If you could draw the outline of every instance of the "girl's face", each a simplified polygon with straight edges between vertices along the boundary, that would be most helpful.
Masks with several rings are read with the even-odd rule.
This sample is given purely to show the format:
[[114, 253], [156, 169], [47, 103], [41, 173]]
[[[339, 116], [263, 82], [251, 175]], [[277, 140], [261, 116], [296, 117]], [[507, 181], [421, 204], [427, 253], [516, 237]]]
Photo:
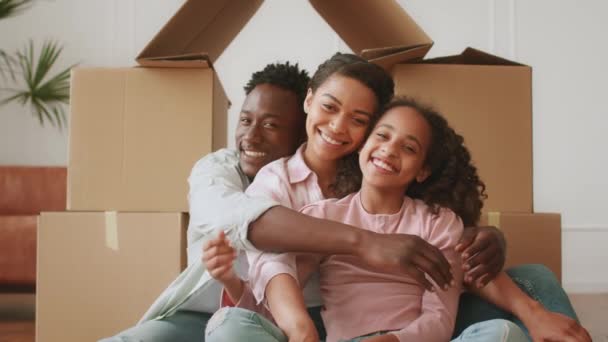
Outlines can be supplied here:
[[335, 161], [356, 150], [362, 144], [376, 108], [377, 101], [374, 92], [358, 80], [337, 74], [333, 74], [313, 92], [310, 88], [304, 103], [304, 109], [308, 113], [306, 121], [306, 130], [308, 138], [307, 147], [317, 159], [324, 161]]
[[359, 161], [365, 183], [375, 187], [401, 189], [405, 192], [409, 184], [414, 180], [421, 182], [428, 178], [429, 172], [425, 166], [426, 154], [431, 142], [431, 129], [427, 121], [413, 108], [402, 106], [391, 108], [379, 120], [360, 152]]

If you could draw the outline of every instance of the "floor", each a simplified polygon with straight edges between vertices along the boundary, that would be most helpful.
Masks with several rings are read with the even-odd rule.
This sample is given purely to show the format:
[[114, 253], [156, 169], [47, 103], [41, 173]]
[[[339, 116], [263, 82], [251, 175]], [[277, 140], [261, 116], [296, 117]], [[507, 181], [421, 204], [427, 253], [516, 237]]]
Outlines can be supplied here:
[[[30, 294], [0, 294], [0, 342], [31, 342], [35, 340], [34, 335], [35, 330], [34, 319], [35, 296]], [[608, 293], [604, 294], [569, 294], [575, 308], [584, 327], [591, 333], [594, 342], [608, 342]]]

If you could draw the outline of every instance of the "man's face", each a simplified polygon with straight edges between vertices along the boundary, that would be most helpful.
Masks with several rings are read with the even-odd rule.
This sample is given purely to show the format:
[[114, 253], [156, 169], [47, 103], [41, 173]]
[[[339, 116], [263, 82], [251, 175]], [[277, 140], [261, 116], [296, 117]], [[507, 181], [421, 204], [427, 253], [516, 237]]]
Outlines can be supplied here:
[[251, 91], [244, 101], [240, 114], [235, 134], [236, 146], [239, 150], [241, 168], [248, 177], [253, 178], [262, 167], [272, 161], [293, 154], [301, 141], [300, 137], [303, 129], [304, 116], [302, 106], [298, 101], [295, 93], [270, 84], [260, 84]]

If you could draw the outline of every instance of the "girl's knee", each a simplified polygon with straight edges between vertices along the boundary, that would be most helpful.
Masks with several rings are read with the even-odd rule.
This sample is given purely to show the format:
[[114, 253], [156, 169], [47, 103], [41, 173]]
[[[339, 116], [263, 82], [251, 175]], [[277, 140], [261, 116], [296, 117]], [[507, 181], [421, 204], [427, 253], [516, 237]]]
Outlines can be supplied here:
[[529, 340], [525, 334], [517, 325], [510, 321], [503, 319], [494, 319], [492, 320], [484, 321], [472, 325], [465, 329], [456, 341], [489, 341], [512, 342], [528, 342]]
[[521, 328], [514, 323], [510, 321], [502, 319], [497, 319], [493, 320], [487, 321], [489, 330], [493, 337], [487, 340], [506, 342], [528, 342], [529, 340], [526, 335], [521, 329]]

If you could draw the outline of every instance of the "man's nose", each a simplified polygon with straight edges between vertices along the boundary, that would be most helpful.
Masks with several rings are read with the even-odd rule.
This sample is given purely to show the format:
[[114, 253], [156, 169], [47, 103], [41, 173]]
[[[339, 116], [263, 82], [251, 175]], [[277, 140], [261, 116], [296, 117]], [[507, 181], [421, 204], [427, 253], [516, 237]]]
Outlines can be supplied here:
[[256, 124], [251, 124], [253, 125], [249, 126], [246, 132], [244, 137], [248, 142], [253, 143], [260, 143], [262, 140], [261, 128], [260, 126]]

